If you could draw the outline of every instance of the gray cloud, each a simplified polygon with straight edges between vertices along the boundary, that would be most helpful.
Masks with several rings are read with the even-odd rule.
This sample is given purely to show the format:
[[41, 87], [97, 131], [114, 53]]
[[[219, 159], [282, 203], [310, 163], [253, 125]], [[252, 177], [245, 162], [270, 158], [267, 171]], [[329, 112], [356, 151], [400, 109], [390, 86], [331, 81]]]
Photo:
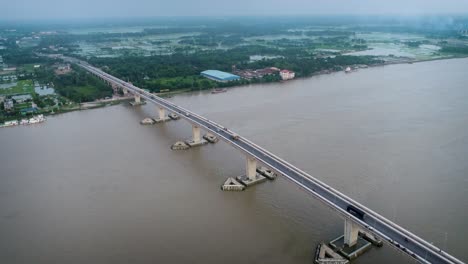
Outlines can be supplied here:
[[18, 0], [10, 1], [6, 0], [0, 6], [0, 18], [7, 19], [52, 19], [77, 18], [137, 17], [178, 16], [209, 16], [262, 15], [328, 14], [419, 14], [468, 13], [468, 0], [388, 0], [384, 1], [376, 0], [239, 0], [235, 1], [215, 0]]

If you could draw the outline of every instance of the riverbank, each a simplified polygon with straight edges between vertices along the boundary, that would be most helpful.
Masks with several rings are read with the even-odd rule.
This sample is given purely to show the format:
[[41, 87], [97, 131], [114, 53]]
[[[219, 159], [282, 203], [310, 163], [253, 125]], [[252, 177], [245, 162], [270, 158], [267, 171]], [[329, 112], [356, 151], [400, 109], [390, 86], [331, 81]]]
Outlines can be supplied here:
[[[245, 158], [224, 143], [176, 153], [168, 149], [173, 143], [191, 136], [191, 126], [184, 122], [171, 122], [161, 126], [144, 127], [137, 124], [141, 119], [157, 114], [151, 104], [135, 109], [123, 103], [113, 107], [105, 107], [95, 111], [78, 111], [62, 116], [51, 117], [41, 125], [0, 130], [0, 144], [3, 151], [0, 161], [4, 211], [2, 242], [11, 244], [11, 255], [24, 257], [23, 262], [34, 262], [39, 254], [43, 263], [55, 263], [82, 255], [89, 256], [89, 262], [102, 263], [103, 255], [112, 257], [105, 260], [117, 262], [129, 256], [142, 256], [137, 260], [178, 263], [196, 257], [197, 261], [209, 264], [240, 262], [234, 256], [240, 255], [248, 260], [265, 260], [265, 251], [270, 255], [269, 260], [293, 264], [312, 263], [314, 246], [344, 232], [342, 219], [316, 199], [309, 196], [282, 177], [238, 194], [222, 192], [219, 187], [227, 177], [235, 177], [245, 171]], [[359, 71], [351, 74], [340, 73], [283, 83], [261, 84], [216, 95], [207, 92], [174, 96], [171, 101], [220, 123], [284, 158], [343, 193], [412, 230], [465, 261], [468, 257], [462, 240], [468, 235], [465, 225], [466, 212], [456, 209], [468, 202], [466, 191], [466, 159], [468, 155], [467, 90], [468, 75], [464, 73], [468, 59], [417, 64], [405, 64]], [[380, 249], [373, 249], [357, 261], [361, 263], [408, 263], [407, 258], [385, 245]], [[27, 248], [17, 239], [26, 229], [41, 235], [30, 237]], [[47, 251], [48, 246], [63, 240], [68, 240], [57, 250]], [[64, 216], [70, 216], [53, 227], [48, 223]], [[114, 236], [109, 236], [109, 219], [116, 227]], [[116, 245], [115, 240], [126, 238], [126, 243]], [[199, 243], [199, 237], [204, 237], [209, 246]], [[142, 250], [141, 243], [152, 245], [148, 250]], [[182, 246], [191, 250], [175, 250]], [[208, 225], [213, 232], [204, 232]], [[103, 246], [95, 250], [96, 242]]]
[[[134, 100], [132, 96], [128, 97], [114, 97], [110, 99], [104, 99], [96, 101], [90, 102], [86, 102], [82, 103], [75, 107], [69, 108], [63, 108], [56, 112], [48, 112], [40, 113], [46, 116], [48, 116], [66, 113], [76, 111], [95, 109], [118, 104], [125, 101], [129, 101]], [[452, 57], [444, 57], [425, 59], [421, 59], [417, 60], [409, 58], [394, 58], [397, 60], [391, 61], [387, 61], [383, 63], [370, 65], [352, 65], [349, 67], [353, 67], [353, 70], [362, 70], [368, 68], [380, 67], [390, 65], [421, 63], [442, 60], [461, 59], [468, 58], [468, 55], [462, 56], [457, 56], [453, 55]], [[207, 91], [211, 89], [206, 89], [194, 90], [186, 88], [187, 89], [174, 90], [174, 91], [159, 93], [155, 93], [155, 95], [165, 98], [170, 98], [176, 95], [206, 90]], [[324, 71], [317, 72], [309, 76], [299, 77], [292, 80], [306, 79], [317, 76], [339, 72], [344, 70], [322, 70]], [[260, 84], [267, 84], [264, 82], [255, 83], [229, 87], [226, 89], [233, 88], [237, 88]], [[16, 120], [22, 117], [12, 117], [11, 119], [5, 120], [5, 122]], [[279, 82], [285, 82], [284, 80]]]
[[[37, 113], [44, 116], [50, 116], [62, 114], [77, 111], [94, 109], [120, 104], [121, 102], [133, 100], [133, 97], [115, 97], [110, 99], [105, 99], [97, 101], [80, 103], [78, 106], [70, 107], [64, 107], [56, 111], [52, 111], [48, 112], [46, 111]], [[8, 127], [10, 126], [5, 126], [8, 122], [15, 121], [26, 118], [23, 116], [14, 116], [7, 119], [3, 122], [5, 123], [0, 123], [0, 127]]]

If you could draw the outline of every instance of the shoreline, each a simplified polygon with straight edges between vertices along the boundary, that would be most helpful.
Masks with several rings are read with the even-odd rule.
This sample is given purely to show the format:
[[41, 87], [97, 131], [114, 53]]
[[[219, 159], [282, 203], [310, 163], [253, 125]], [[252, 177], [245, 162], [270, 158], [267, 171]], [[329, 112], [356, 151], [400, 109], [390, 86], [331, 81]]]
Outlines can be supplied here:
[[[53, 113], [41, 113], [45, 116], [52, 116], [76, 111], [89, 110], [101, 108], [109, 106], [117, 105], [125, 101], [133, 100], [133, 97], [117, 97], [117, 98], [98, 100], [100, 101], [85, 102], [81, 103], [79, 107], [68, 109], [63, 109], [59, 112]], [[468, 54], [464, 56], [457, 56], [425, 59], [415, 60], [408, 58], [399, 61], [389, 62], [385, 62], [380, 64], [368, 65], [364, 68], [356, 68], [361, 70], [363, 69], [381, 67], [392, 65], [398, 65], [420, 63], [435, 61], [447, 60], [456, 59], [464, 59], [468, 58]], [[157, 96], [164, 98], [170, 98], [176, 95], [192, 93], [195, 92], [208, 91], [211, 89], [202, 89], [193, 91], [189, 88], [186, 88], [173, 91], [160, 93], [153, 93]], [[325, 72], [321, 71], [308, 76], [298, 77], [289, 81], [304, 79], [324, 75], [341, 72], [343, 70], [337, 71], [324, 70]], [[256, 83], [236, 86], [226, 87], [227, 89], [236, 88], [246, 87], [252, 85], [264, 84], [268, 84], [267, 82], [261, 83]], [[281, 83], [286, 81], [279, 81], [277, 82], [268, 82], [271, 83]], [[12, 119], [10, 120], [5, 120], [5, 122], [12, 121], [18, 119]], [[0, 127], [3, 127], [2, 124], [0, 124]]]
[[[428, 62], [435, 61], [447, 60], [458, 59], [464, 59], [468, 58], [468, 53], [467, 55], [461, 56], [444, 57], [424, 59], [416, 60], [408, 58], [399, 61], [380, 63], [381, 64], [368, 65], [364, 68], [357, 68], [357, 70], [363, 70], [371, 68], [383, 67], [387, 66], [396, 65], [412, 64]], [[304, 76], [285, 81], [269, 82], [261, 82], [242, 85], [227, 87], [223, 87], [226, 89], [247, 87], [253, 85], [259, 85], [281, 83], [285, 83], [296, 80], [301, 80], [318, 76], [327, 75], [334, 73], [343, 72], [343, 70], [338, 71], [324, 70], [329, 72], [322, 72], [324, 71], [314, 73], [308, 76]], [[156, 95], [165, 98], [169, 96], [181, 94], [186, 94], [196, 92], [208, 91], [211, 89], [202, 89], [193, 91], [190, 89], [182, 89], [164, 93], [153, 93]]]

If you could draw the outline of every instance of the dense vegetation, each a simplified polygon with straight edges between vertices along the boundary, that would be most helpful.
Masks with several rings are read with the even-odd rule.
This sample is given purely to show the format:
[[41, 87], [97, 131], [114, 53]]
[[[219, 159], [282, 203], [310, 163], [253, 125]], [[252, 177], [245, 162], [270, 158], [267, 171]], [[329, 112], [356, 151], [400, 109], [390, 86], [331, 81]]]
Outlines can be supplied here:
[[91, 101], [109, 96], [112, 96], [112, 89], [107, 85], [103, 82], [94, 76], [77, 67], [73, 67], [73, 71], [70, 73], [56, 76], [53, 82], [55, 86], [56, 91], [61, 95], [66, 97], [76, 102], [82, 102]]
[[[381, 17], [374, 19], [371, 26], [353, 17], [335, 17], [253, 18], [245, 17], [240, 20], [234, 18], [218, 19], [191, 18], [166, 21], [138, 21], [138, 26], [143, 26], [142, 32], [73, 34], [68, 33], [70, 28], [88, 27], [91, 25], [65, 25], [61, 28], [56, 25], [31, 25], [15, 26], [16, 30], [0, 30], [0, 45], [6, 48], [0, 50], [0, 54], [8, 65], [19, 66], [17, 72], [19, 80], [37, 80], [43, 83], [53, 83], [57, 92], [77, 102], [90, 101], [111, 95], [111, 89], [99, 80], [77, 68], [69, 74], [55, 75], [53, 71], [55, 61], [38, 55], [38, 53], [58, 53], [79, 57], [122, 79], [133, 82], [137, 86], [153, 91], [189, 89], [193, 90], [206, 89], [259, 82], [270, 82], [280, 80], [278, 75], [267, 76], [261, 79], [245, 80], [226, 83], [219, 83], [200, 77], [200, 72], [209, 69], [215, 69], [230, 72], [235, 68], [240, 70], [270, 67], [293, 70], [298, 77], [306, 77], [325, 70], [332, 71], [342, 70], [346, 66], [361, 64], [371, 65], [383, 63], [382, 60], [369, 56], [345, 56], [348, 52], [364, 50], [373, 45], [372, 39], [363, 39], [358, 33], [382, 32], [399, 33], [411, 33], [434, 36], [434, 40], [397, 41], [387, 40], [397, 44], [402, 44], [415, 49], [424, 44], [436, 44], [443, 48], [439, 51], [448, 54], [468, 54], [466, 46], [450, 46], [445, 38], [462, 39], [467, 37], [460, 34], [455, 27], [436, 27], [432, 21], [396, 21], [389, 18]], [[80, 52], [80, 47], [83, 43], [95, 47], [106, 55], [116, 55], [120, 57], [112, 58]], [[129, 43], [158, 47], [145, 54], [139, 53], [125, 47]], [[167, 34], [184, 34], [174, 41], [158, 37]], [[249, 60], [252, 55], [271, 56], [268, 60], [253, 61]], [[26, 64], [42, 64], [41, 68], [29, 70], [24, 69]], [[468, 20], [455, 17], [452, 23], [465, 24]], [[20, 45], [25, 37], [33, 42], [30, 46]], [[46, 30], [56, 31], [56, 34], [41, 34], [37, 33]], [[125, 26], [131, 26], [134, 21], [124, 21]], [[113, 49], [120, 45], [126, 48]], [[162, 46], [169, 46], [165, 51]], [[120, 21], [112, 25], [118, 26]]]
[[[282, 69], [289, 69], [295, 71], [299, 77], [304, 76], [309, 76], [314, 73], [323, 70], [339, 70], [344, 66], [356, 64], [366, 64], [371, 65], [383, 62], [369, 56], [338, 56], [331, 58], [316, 58], [314, 54], [302, 49], [294, 49], [282, 50], [257, 46], [243, 46], [226, 51], [222, 50], [202, 51], [194, 53], [176, 53], [171, 55], [144, 57], [135, 56], [114, 58], [91, 58], [90, 63], [101, 67], [111, 74], [123, 79], [132, 81], [136, 85], [154, 91], [158, 91], [162, 89], [180, 89], [184, 88], [197, 89], [205, 89], [218, 86], [237, 85], [247, 81], [235, 82], [228, 84], [219, 84], [199, 77], [200, 72], [207, 69], [216, 69], [231, 72], [234, 65], [237, 69], [256, 69], [268, 67], [276, 67]], [[249, 55], [258, 53], [280, 55], [280, 58], [249, 62]], [[263, 81], [272, 81], [272, 78], [267, 78]]]
[[450, 53], [461, 54], [468, 54], [468, 47], [466, 46], [446, 46], [441, 49], [442, 52]]

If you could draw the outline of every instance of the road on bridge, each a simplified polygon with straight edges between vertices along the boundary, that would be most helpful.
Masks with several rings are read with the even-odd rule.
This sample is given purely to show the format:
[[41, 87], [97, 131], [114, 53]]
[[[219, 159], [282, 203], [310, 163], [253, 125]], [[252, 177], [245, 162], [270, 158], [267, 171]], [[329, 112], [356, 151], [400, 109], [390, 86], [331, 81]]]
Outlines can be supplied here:
[[[255, 158], [260, 162], [281, 174], [304, 189], [311, 194], [339, 213], [343, 218], [351, 220], [361, 227], [360, 228], [381, 238], [388, 244], [393, 246], [421, 263], [454, 263], [461, 264], [463, 262], [445, 252], [400, 226], [396, 224], [320, 181], [270, 152], [252, 142], [217, 123], [157, 96], [143, 90], [131, 84], [106, 73], [103, 71], [83, 61], [67, 57], [62, 57], [62, 59], [75, 63], [104, 80], [118, 86], [126, 89], [130, 92], [166, 109], [177, 114], [194, 125], [201, 127], [216, 135], [221, 139], [238, 149], [246, 155]], [[363, 216], [359, 217], [349, 212], [349, 205], [363, 212]]]

